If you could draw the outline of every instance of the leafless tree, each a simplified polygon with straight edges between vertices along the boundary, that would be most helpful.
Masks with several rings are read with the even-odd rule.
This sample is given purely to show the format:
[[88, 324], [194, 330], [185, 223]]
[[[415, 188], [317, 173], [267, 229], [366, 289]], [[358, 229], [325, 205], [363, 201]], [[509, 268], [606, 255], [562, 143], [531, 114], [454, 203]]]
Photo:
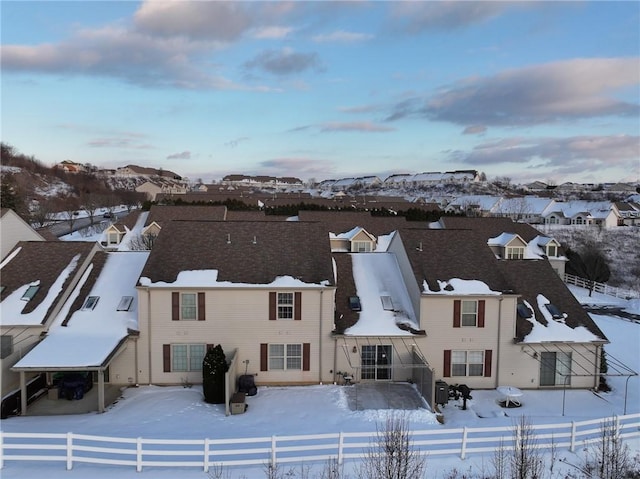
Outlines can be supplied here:
[[37, 228], [35, 229], [41, 228], [51, 223], [52, 219], [53, 211], [52, 203], [50, 201], [40, 200], [38, 201], [34, 201], [31, 209], [30, 210], [30, 222]]
[[620, 433], [620, 426], [614, 418], [603, 421], [601, 426], [599, 440], [587, 453], [581, 470], [591, 478], [604, 479], [618, 479], [640, 477], [640, 465], [632, 460], [628, 445], [624, 443]]
[[129, 249], [136, 251], [149, 251], [153, 248], [157, 235], [151, 234], [147, 234], [143, 235], [139, 235], [130, 239], [129, 244]]
[[100, 206], [99, 200], [98, 196], [92, 193], [88, 192], [83, 194], [80, 199], [82, 206], [87, 213], [90, 221], [90, 225], [94, 225], [94, 217], [96, 213]]
[[357, 471], [358, 479], [418, 479], [423, 477], [426, 465], [426, 458], [419, 453], [421, 452], [412, 446], [411, 434], [408, 428], [408, 422], [403, 415], [392, 415], [387, 419], [383, 428], [378, 427], [376, 438], [365, 455]]
[[533, 427], [525, 416], [521, 416], [519, 420], [514, 425], [514, 448], [513, 453], [510, 459], [510, 477], [513, 479], [542, 479], [544, 471], [544, 462], [536, 438]]

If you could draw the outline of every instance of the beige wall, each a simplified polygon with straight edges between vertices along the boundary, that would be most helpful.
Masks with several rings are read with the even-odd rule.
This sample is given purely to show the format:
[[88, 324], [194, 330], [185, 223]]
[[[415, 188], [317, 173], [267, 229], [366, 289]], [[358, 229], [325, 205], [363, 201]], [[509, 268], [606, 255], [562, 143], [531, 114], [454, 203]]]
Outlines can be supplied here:
[[[21, 327], [11, 326], [13, 327], [0, 327], [0, 334], [5, 335], [13, 336], [13, 353], [0, 361], [1, 367], [0, 375], [1, 375], [1, 397], [14, 390], [19, 388], [19, 373], [9, 370], [31, 350], [40, 340], [40, 334], [45, 330], [43, 326]], [[38, 374], [27, 374], [27, 380], [32, 377]]]
[[[427, 360], [435, 370], [437, 379], [441, 379], [450, 384], [466, 384], [473, 389], [491, 389], [505, 385], [528, 389], [540, 388], [540, 356], [542, 351], [560, 351], [572, 353], [572, 375], [570, 388], [591, 388], [597, 384], [597, 378], [592, 375], [598, 372], [598, 347], [593, 344], [578, 344], [546, 343], [542, 345], [516, 343], [514, 339], [517, 297], [513, 295], [464, 297], [425, 295], [422, 301], [421, 325], [427, 332], [426, 344], [422, 349]], [[492, 366], [491, 377], [443, 377], [444, 367], [444, 353], [446, 349], [455, 350], [492, 350]], [[453, 328], [453, 303], [454, 299], [485, 299], [485, 328], [469, 327]], [[560, 383], [556, 387], [563, 387]]]
[[[238, 348], [238, 362], [249, 361], [247, 372], [256, 375], [256, 384], [294, 384], [328, 382], [332, 381], [334, 342], [330, 339], [333, 328], [335, 288], [301, 289], [235, 288], [207, 289], [205, 293], [206, 321], [171, 321], [171, 295], [172, 291], [191, 292], [205, 291], [200, 289], [149, 289], [140, 287], [139, 292], [139, 322], [141, 333], [138, 346], [140, 383], [167, 384], [179, 384], [186, 380], [192, 383], [201, 383], [203, 374], [199, 371], [191, 372], [163, 372], [162, 344], [220, 344], [226, 352]], [[260, 371], [260, 343], [277, 343], [281, 344], [310, 343], [310, 371]], [[302, 291], [302, 320], [269, 320], [269, 291]], [[242, 366], [241, 375], [245, 372]]]
[[[421, 305], [421, 327], [427, 332], [427, 337], [424, 352], [427, 360], [436, 371], [436, 378], [452, 384], [454, 383], [465, 384], [474, 389], [491, 389], [497, 386], [496, 379], [500, 350], [499, 345], [512, 341], [514, 334], [515, 298], [511, 297], [504, 298], [498, 295], [484, 296], [423, 295]], [[484, 351], [488, 350], [492, 351], [491, 377], [470, 376], [462, 377], [444, 377], [444, 350]], [[485, 300], [485, 327], [453, 327], [453, 311], [455, 299], [470, 300]]]
[[109, 366], [109, 384], [126, 385], [134, 385], [138, 383], [136, 376], [136, 339], [129, 338], [126, 343], [123, 350], [113, 360]]
[[0, 231], [1, 235], [0, 242], [0, 258], [4, 259], [5, 257], [19, 241], [44, 241], [44, 238], [34, 230], [12, 210], [7, 210], [1, 218]]

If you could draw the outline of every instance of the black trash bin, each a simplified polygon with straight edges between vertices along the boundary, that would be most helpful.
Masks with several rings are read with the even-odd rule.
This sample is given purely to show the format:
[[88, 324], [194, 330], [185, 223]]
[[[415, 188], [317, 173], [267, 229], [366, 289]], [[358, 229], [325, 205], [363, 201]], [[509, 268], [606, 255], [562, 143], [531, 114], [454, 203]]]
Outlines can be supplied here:
[[257, 394], [257, 387], [255, 386], [254, 375], [244, 375], [240, 376], [238, 380], [238, 392], [244, 393], [248, 396], [253, 396]]
[[444, 407], [448, 403], [449, 397], [449, 388], [447, 383], [443, 381], [439, 380], [435, 382], [435, 401], [436, 405], [441, 405]]

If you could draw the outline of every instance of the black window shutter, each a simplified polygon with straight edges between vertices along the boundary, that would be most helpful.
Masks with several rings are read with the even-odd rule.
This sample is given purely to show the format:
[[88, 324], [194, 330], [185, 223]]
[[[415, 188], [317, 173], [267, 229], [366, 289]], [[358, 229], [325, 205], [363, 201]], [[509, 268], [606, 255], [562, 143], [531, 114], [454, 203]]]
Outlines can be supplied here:
[[269, 320], [276, 320], [277, 316], [276, 312], [277, 308], [276, 302], [277, 300], [277, 293], [275, 292], [270, 292], [269, 295]]
[[461, 327], [461, 300], [454, 300], [453, 324], [453, 328], [457, 328]]
[[451, 375], [451, 350], [444, 350], [444, 366], [443, 377], [450, 377]]
[[180, 318], [180, 293], [176, 292], [172, 292], [172, 320], [177, 322]]
[[198, 313], [197, 311], [198, 316], [198, 318], [197, 316], [198, 321], [204, 321], [205, 319], [205, 293], [203, 292], [199, 292], [197, 296], [198, 300]]
[[166, 372], [171, 372], [171, 348], [170, 344], [164, 344], [163, 347], [163, 371]]
[[268, 371], [268, 344], [266, 343], [261, 343], [260, 346], [260, 371]]
[[310, 369], [310, 343], [303, 343], [303, 371], [309, 371]]
[[294, 320], [300, 320], [302, 319], [301, 314], [301, 292], [295, 292], [294, 297]]

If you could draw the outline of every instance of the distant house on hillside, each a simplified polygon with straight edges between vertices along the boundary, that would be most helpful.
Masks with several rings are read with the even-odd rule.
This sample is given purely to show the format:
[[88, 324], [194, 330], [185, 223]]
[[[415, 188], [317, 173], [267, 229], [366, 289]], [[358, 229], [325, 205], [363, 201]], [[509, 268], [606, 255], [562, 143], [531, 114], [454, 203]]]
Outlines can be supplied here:
[[622, 220], [615, 204], [608, 201], [591, 201], [576, 200], [572, 201], [555, 201], [547, 207], [543, 213], [544, 223], [549, 224], [584, 226], [591, 226], [614, 227], [618, 226]]
[[222, 184], [225, 185], [250, 186], [262, 188], [284, 187], [303, 186], [303, 182], [299, 178], [291, 177], [255, 176], [253, 176], [238, 174], [226, 175], [222, 180]]
[[116, 169], [116, 176], [129, 177], [137, 177], [142, 176], [151, 178], [152, 177], [158, 177], [178, 180], [182, 179], [179, 175], [169, 170], [150, 168], [133, 165], [129, 165]]
[[70, 160], [65, 160], [53, 166], [53, 168], [61, 170], [67, 173], [78, 173], [87, 171], [87, 168], [82, 164], [74, 162]]
[[161, 178], [153, 178], [134, 188], [136, 192], [145, 193], [151, 201], [155, 201], [158, 195], [162, 194], [175, 195], [175, 194], [182, 195], [188, 193], [189, 189], [187, 184], [182, 182]]

